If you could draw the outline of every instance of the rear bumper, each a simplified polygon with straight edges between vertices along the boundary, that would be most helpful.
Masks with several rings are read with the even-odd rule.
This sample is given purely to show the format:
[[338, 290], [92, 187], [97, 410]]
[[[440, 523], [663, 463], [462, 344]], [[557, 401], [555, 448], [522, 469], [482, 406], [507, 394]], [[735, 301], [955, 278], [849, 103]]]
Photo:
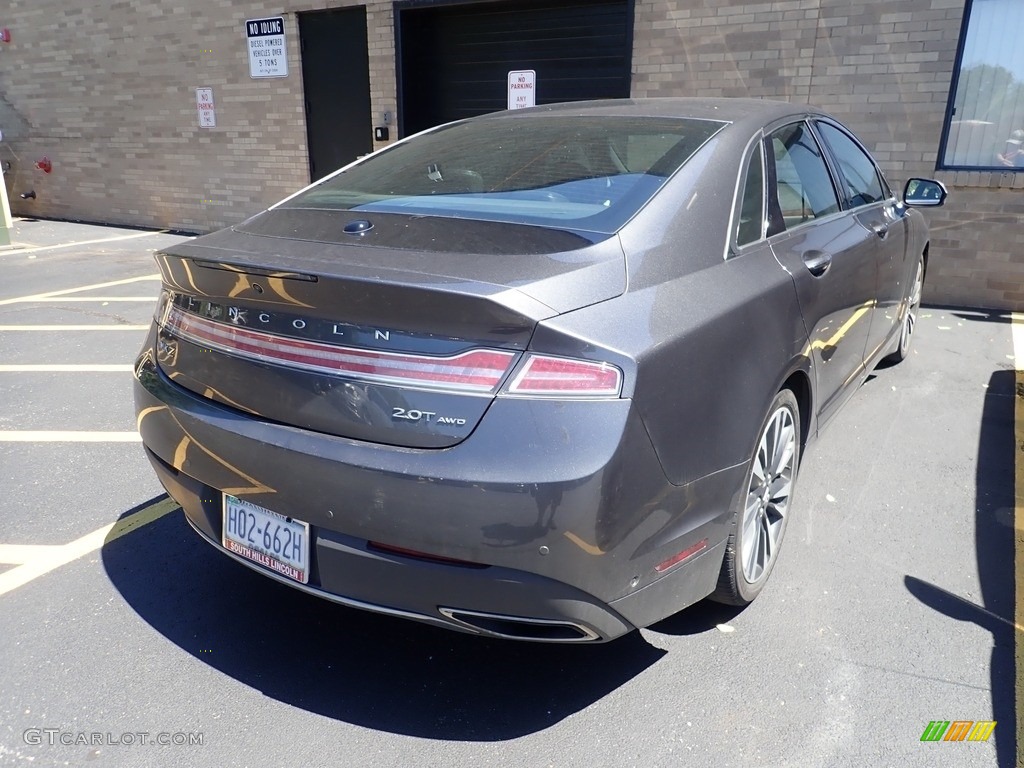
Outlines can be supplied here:
[[[669, 615], [709, 594], [716, 583], [742, 469], [732, 468], [679, 488], [666, 481], [643, 426], [628, 400], [591, 402], [498, 400], [470, 438], [448, 449], [408, 449], [349, 440], [268, 422], [210, 402], [170, 382], [145, 350], [136, 367], [135, 397], [143, 443], [162, 484], [183, 508], [191, 525], [221, 551], [222, 491], [310, 523], [314, 541], [309, 584], [302, 586], [247, 560], [241, 561], [266, 575], [338, 603], [482, 635], [557, 642], [609, 640]], [[653, 566], [705, 539], [705, 549], [662, 575]], [[466, 565], [395, 554], [375, 548], [371, 542], [464, 561]]]
[[[315, 576], [308, 585], [300, 584], [223, 548], [219, 538], [220, 521], [217, 514], [189, 514], [199, 494], [186, 488], [191, 479], [166, 473], [167, 467], [150, 453], [150, 458], [162, 482], [175, 499], [185, 500], [186, 519], [209, 544], [238, 562], [280, 582], [341, 605], [471, 633], [503, 638], [555, 642], [585, 642], [616, 637], [634, 629], [627, 621], [583, 593], [543, 577], [503, 568], [466, 569], [409, 558], [391, 557], [367, 550], [366, 542], [349, 539], [319, 529], [315, 545]], [[462, 606], [492, 606], [488, 611], [470, 611]], [[442, 597], [449, 605], [437, 604]]]

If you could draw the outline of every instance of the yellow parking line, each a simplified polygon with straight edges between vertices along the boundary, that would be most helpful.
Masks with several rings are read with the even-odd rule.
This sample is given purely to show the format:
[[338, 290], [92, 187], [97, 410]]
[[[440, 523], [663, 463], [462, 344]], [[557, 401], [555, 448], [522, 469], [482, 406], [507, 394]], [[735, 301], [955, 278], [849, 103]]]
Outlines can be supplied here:
[[590, 555], [597, 556], [605, 554], [604, 550], [597, 546], [587, 542], [571, 531], [565, 531], [564, 536]]
[[33, 547], [24, 545], [0, 547], [0, 562], [16, 562], [20, 562], [19, 566], [0, 574], [0, 596], [5, 594], [47, 573], [97, 550], [120, 537], [156, 520], [177, 509], [178, 505], [168, 497], [163, 499], [113, 523], [109, 524], [65, 545], [54, 546], [48, 545]]
[[0, 544], [0, 564], [6, 564], [21, 565], [48, 551], [52, 552], [60, 549], [62, 545], [6, 545]]
[[93, 284], [78, 287], [40, 293], [31, 295], [0, 300], [0, 306], [10, 304], [32, 302], [79, 292], [145, 281], [157, 281], [161, 279], [159, 274], [148, 275]]
[[30, 246], [18, 248], [10, 251], [5, 251], [4, 255], [12, 255], [28, 253], [36, 253], [50, 250], [66, 248], [77, 246], [88, 245], [142, 238], [166, 233], [167, 229], [154, 232], [146, 232], [114, 237], [72, 242], [46, 246]]
[[138, 432], [132, 431], [25, 431], [9, 430], [0, 432], [0, 443], [7, 442], [141, 442], [141, 437]]
[[140, 331], [147, 330], [150, 326], [146, 325], [112, 324], [81, 324], [79, 325], [0, 325], [0, 332], [19, 331], [57, 332], [62, 331]]
[[1013, 313], [1011, 327], [1015, 361], [1015, 408], [1014, 412], [1015, 434], [1015, 499], [1014, 522], [1014, 577], [1015, 601], [1014, 614], [1017, 630], [1014, 634], [1017, 765], [1020, 765], [1024, 746], [1024, 633], [1019, 629], [1024, 623], [1024, 314]]
[[130, 372], [134, 367], [130, 364], [7, 364], [0, 364], [0, 372]]
[[827, 340], [817, 340], [811, 344], [811, 348], [823, 349], [831, 346], [835, 346], [850, 330], [877, 302], [874, 300], [869, 300], [862, 305], [852, 314], [836, 332], [832, 337]]

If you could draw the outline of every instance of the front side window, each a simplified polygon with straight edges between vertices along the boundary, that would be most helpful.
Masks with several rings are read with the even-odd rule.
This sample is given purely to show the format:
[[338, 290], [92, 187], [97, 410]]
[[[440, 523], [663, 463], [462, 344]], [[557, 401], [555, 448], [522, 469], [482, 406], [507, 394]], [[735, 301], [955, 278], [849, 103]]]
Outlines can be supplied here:
[[835, 213], [839, 210], [839, 202], [821, 149], [808, 127], [802, 122], [775, 131], [771, 136], [771, 145], [776, 175], [775, 198], [784, 228], [788, 230], [805, 222]]
[[873, 161], [850, 136], [829, 123], [818, 123], [819, 130], [825, 142], [830, 148], [839, 166], [840, 180], [852, 208], [878, 202], [885, 199], [886, 195], [879, 172]]
[[603, 233], [614, 233], [640, 209], [690, 157], [724, 126], [723, 122], [681, 118], [560, 116], [539, 114], [531, 117], [470, 121], [446, 126], [379, 152], [282, 203], [281, 207], [392, 213], [474, 219], [563, 227]]
[[940, 167], [1007, 171], [1024, 170], [1024, 46], [1020, 37], [1024, 26], [1024, 3], [1019, 0], [974, 0], [967, 4], [962, 34], [960, 57], [955, 75], [939, 162]]

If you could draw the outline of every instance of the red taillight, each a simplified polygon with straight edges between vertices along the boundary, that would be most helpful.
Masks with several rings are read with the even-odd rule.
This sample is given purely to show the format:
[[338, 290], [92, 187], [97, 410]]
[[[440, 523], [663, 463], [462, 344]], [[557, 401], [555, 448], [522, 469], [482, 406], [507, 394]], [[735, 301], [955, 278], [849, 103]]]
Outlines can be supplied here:
[[439, 357], [338, 346], [314, 341], [297, 339], [212, 321], [188, 314], [173, 306], [167, 316], [165, 328], [174, 335], [202, 346], [235, 355], [307, 370], [350, 375], [358, 378], [410, 386], [431, 387], [481, 393], [493, 393], [504, 377], [516, 353], [501, 350], [477, 349], [447, 357]]
[[621, 371], [616, 367], [607, 363], [536, 355], [529, 355], [522, 366], [506, 389], [509, 394], [530, 395], [594, 396], [617, 397], [621, 389]]

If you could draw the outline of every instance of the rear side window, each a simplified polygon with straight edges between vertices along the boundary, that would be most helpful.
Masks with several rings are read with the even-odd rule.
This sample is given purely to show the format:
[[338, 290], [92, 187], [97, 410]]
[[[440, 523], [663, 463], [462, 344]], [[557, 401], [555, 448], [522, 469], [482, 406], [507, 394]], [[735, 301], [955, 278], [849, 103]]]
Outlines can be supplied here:
[[873, 161], [852, 138], [842, 131], [827, 123], [819, 123], [818, 128], [824, 140], [831, 149], [838, 164], [846, 196], [853, 208], [881, 201], [887, 196], [878, 170]]
[[776, 175], [775, 196], [786, 230], [805, 222], [835, 213], [839, 210], [839, 202], [820, 147], [806, 124], [800, 123], [782, 128], [772, 134], [771, 143]]
[[739, 246], [755, 242], [763, 237], [764, 213], [764, 180], [761, 144], [758, 142], [747, 167], [742, 192], [739, 221], [737, 225], [736, 240]]
[[617, 116], [560, 116], [541, 113], [509, 119], [479, 120], [453, 124], [393, 146], [284, 202], [281, 207], [398, 213], [557, 226], [603, 233], [614, 233], [639, 210], [682, 165], [725, 125], [711, 120]]

